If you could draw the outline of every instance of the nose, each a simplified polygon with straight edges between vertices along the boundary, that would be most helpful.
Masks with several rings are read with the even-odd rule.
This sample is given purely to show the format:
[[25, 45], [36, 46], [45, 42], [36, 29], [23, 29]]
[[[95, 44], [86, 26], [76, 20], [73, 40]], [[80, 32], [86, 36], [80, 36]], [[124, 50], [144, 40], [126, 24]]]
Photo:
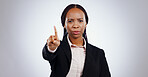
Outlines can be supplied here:
[[76, 20], [73, 25], [73, 28], [79, 28], [79, 24]]

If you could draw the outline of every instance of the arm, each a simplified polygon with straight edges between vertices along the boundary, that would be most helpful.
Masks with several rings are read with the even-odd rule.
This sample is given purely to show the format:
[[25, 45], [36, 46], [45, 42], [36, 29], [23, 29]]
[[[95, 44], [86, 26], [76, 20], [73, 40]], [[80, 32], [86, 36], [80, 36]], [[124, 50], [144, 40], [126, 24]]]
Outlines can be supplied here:
[[[42, 54], [44, 59], [49, 61], [49, 62], [53, 61], [53, 60], [55, 57], [57, 52], [56, 52], [58, 49], [60, 44], [60, 40], [58, 38], [56, 28], [54, 25], [55, 35], [51, 35], [47, 40], [47, 42], [44, 47], [42, 51]], [[50, 52], [50, 50], [51, 50], [51, 51]]]
[[56, 56], [57, 51], [56, 53], [57, 50], [53, 53], [49, 51], [48, 52], [47, 44], [45, 44], [44, 48], [43, 46], [42, 54], [44, 59], [49, 61], [50, 63], [53, 59], [54, 61], [54, 59]]
[[101, 61], [101, 72], [100, 77], [111, 77], [111, 76], [108, 65], [106, 59], [104, 51], [102, 49], [102, 53], [100, 57]]

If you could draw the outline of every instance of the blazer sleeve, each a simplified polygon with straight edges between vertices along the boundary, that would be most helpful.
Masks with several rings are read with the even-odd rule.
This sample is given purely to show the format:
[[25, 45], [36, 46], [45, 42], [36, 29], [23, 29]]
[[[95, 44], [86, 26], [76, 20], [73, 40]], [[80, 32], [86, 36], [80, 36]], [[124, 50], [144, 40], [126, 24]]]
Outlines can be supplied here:
[[47, 42], [43, 48], [42, 53], [42, 55], [44, 59], [49, 61], [50, 63], [56, 58], [58, 47], [57, 50], [53, 53], [49, 52], [47, 48]]
[[111, 76], [107, 62], [105, 55], [104, 50], [100, 49], [102, 50], [101, 61], [101, 72], [100, 77], [111, 77]]

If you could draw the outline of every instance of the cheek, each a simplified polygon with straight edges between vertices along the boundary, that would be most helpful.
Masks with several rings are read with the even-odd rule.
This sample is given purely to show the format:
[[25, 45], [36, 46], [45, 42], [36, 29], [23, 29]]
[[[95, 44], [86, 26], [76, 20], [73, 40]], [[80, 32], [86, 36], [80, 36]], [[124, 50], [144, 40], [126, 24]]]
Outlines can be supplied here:
[[81, 30], [84, 30], [85, 29], [85, 25], [83, 24], [81, 24]]
[[72, 26], [68, 25], [66, 27], [67, 32], [70, 33], [71, 29], [71, 27]]

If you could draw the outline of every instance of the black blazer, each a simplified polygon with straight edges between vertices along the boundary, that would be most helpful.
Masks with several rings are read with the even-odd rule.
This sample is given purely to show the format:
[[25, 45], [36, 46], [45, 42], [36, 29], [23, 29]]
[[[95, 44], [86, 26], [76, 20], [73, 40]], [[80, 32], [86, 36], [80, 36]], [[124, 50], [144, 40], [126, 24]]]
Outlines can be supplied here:
[[[71, 52], [71, 50], [67, 40], [67, 36], [66, 35], [60, 43], [60, 45], [57, 49], [55, 53], [50, 53], [48, 50], [46, 44], [44, 47], [42, 51], [43, 53], [43, 58], [46, 60], [48, 60], [51, 66], [51, 70], [52, 70], [50, 77], [66, 77], [66, 76], [68, 73], [70, 68], [72, 55]], [[105, 56], [104, 52], [103, 50], [96, 47], [92, 45], [87, 42], [86, 43], [86, 55], [84, 67], [82, 77], [111, 77], [108, 66]]]

